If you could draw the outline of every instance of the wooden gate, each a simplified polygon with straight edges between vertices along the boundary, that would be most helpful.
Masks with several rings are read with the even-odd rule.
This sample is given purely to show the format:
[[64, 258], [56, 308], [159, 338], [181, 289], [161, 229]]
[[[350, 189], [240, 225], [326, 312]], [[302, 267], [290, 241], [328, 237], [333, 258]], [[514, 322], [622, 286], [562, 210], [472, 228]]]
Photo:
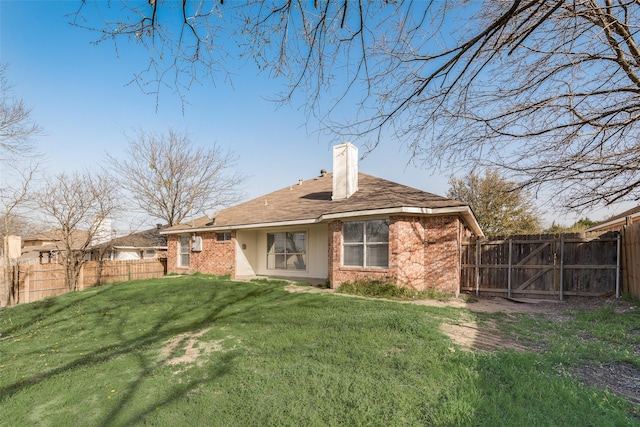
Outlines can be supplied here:
[[620, 237], [617, 233], [597, 234], [581, 234], [515, 236], [498, 240], [472, 240], [463, 244], [461, 280], [461, 291], [469, 291], [484, 295], [496, 295], [508, 297], [557, 298], [561, 300], [567, 295], [582, 296], [620, 295]]

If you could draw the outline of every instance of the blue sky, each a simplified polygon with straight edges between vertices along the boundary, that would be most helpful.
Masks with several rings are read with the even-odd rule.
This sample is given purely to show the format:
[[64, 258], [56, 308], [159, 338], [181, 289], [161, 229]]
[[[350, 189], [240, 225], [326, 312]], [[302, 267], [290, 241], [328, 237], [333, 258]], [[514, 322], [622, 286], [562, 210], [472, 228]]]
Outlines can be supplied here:
[[[195, 86], [185, 95], [188, 102], [183, 114], [181, 100], [167, 89], [161, 93], [157, 110], [155, 96], [145, 94], [134, 84], [127, 84], [146, 64], [145, 52], [124, 43], [119, 44], [119, 56], [111, 44], [91, 45], [98, 35], [69, 25], [69, 15], [79, 7], [80, 0], [56, 1], [0, 0], [0, 62], [8, 64], [7, 78], [14, 86], [14, 92], [32, 108], [32, 117], [45, 131], [37, 139], [37, 146], [46, 156], [46, 169], [52, 173], [76, 171], [101, 165], [106, 152], [118, 156], [126, 142], [124, 133], [131, 134], [132, 128], [165, 132], [169, 127], [188, 131], [197, 144], [205, 146], [214, 142], [238, 155], [238, 170], [248, 176], [243, 187], [248, 199], [318, 175], [320, 169], [331, 170], [331, 141], [311, 132], [317, 128], [296, 105], [279, 107], [267, 100], [284, 87], [285, 82], [270, 79], [249, 65], [236, 71], [233, 88], [223, 82]], [[441, 195], [447, 193], [449, 176], [446, 172], [426, 170], [411, 165], [409, 157], [394, 139], [390, 138], [360, 162], [360, 171]], [[593, 219], [600, 219], [614, 213], [601, 210], [589, 216]], [[555, 222], [569, 224], [575, 217], [562, 215]], [[546, 221], [553, 219], [547, 212]]]

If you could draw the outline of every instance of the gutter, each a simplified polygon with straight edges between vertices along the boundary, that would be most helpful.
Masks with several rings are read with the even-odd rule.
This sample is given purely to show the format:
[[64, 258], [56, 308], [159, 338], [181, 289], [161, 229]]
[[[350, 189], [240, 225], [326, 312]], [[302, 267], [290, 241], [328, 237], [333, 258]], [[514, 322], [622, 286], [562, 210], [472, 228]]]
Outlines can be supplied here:
[[485, 237], [469, 206], [457, 206], [456, 207], [434, 208], [403, 207], [361, 211], [356, 211], [343, 213], [327, 214], [321, 216], [320, 220], [326, 220], [364, 216], [391, 214], [431, 215], [429, 216], [456, 214], [461, 216], [472, 230], [478, 237]]
[[130, 249], [137, 250], [147, 250], [151, 249], [158, 250], [166, 250], [168, 246], [113, 246], [113, 249], [117, 249], [126, 250]]
[[640, 212], [637, 212], [630, 215], [612, 220], [596, 225], [585, 230], [585, 232], [589, 232], [598, 231], [601, 229], [616, 226], [622, 227], [622, 226], [626, 225], [627, 218], [631, 218], [633, 220], [640, 217]]
[[212, 232], [230, 230], [237, 230], [286, 226], [297, 225], [316, 224], [335, 219], [350, 218], [366, 216], [397, 214], [428, 215], [432, 216], [456, 214], [461, 216], [469, 228], [479, 237], [485, 237], [469, 206], [454, 206], [456, 207], [434, 208], [400, 207], [336, 213], [324, 214], [317, 218], [302, 220], [297, 220], [269, 222], [238, 225], [214, 226], [185, 229], [166, 231], [160, 231], [161, 235], [203, 232]]
[[236, 225], [216, 226], [212, 226], [177, 230], [165, 231], [161, 231], [160, 234], [168, 235], [169, 234], [179, 234], [199, 232], [209, 232], [235, 230], [247, 229], [262, 228], [293, 225], [315, 224], [321, 222], [318, 218], [303, 220], [296, 220], [273, 222], [260, 223]]

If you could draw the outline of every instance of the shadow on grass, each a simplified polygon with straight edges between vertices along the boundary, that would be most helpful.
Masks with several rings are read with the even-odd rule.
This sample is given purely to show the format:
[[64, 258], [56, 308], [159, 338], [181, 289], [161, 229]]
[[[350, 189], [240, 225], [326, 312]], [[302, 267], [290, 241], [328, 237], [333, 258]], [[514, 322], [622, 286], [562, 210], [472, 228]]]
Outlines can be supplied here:
[[[30, 316], [27, 321], [20, 323], [16, 323], [10, 318], [10, 327], [4, 329], [0, 327], [0, 336], [8, 336], [22, 330], [26, 329], [65, 311], [75, 306], [80, 305], [89, 299], [98, 295], [100, 291], [96, 292], [79, 292], [71, 294], [65, 294], [67, 297], [63, 299], [58, 296], [51, 297], [31, 303], [17, 306], [16, 308], [22, 310], [37, 311], [37, 315]], [[2, 319], [4, 313], [0, 310], [0, 319]]]
[[[59, 375], [69, 374], [82, 369], [92, 367], [123, 355], [132, 355], [137, 358], [138, 369], [137, 377], [130, 382], [124, 396], [120, 398], [121, 403], [96, 424], [101, 425], [108, 425], [118, 420], [127, 404], [140, 389], [146, 376], [164, 365], [165, 360], [144, 355], [141, 349], [159, 347], [168, 340], [178, 335], [211, 327], [220, 322], [238, 317], [244, 317], [242, 321], [251, 322], [259, 320], [260, 314], [269, 309], [283, 297], [284, 290], [273, 286], [248, 286], [239, 285], [235, 287], [224, 287], [222, 291], [213, 286], [206, 288], [206, 298], [189, 306], [179, 305], [155, 318], [151, 329], [134, 337], [125, 338], [126, 322], [117, 322], [112, 330], [119, 339], [114, 343], [95, 350], [55, 368], [12, 383], [0, 388], [0, 395], [5, 402], [15, 395]], [[3, 333], [21, 332], [41, 321], [51, 320], [50, 326], [58, 323], [74, 321], [67, 316], [63, 319], [51, 319], [51, 317], [85, 303], [93, 297], [106, 292], [113, 292], [115, 299], [120, 291], [129, 289], [116, 287], [109, 287], [86, 296], [79, 294], [70, 301], [63, 303], [54, 299], [50, 302], [41, 303], [42, 312], [23, 322], [3, 331]], [[198, 378], [175, 385], [170, 393], [159, 401], [149, 405], [126, 423], [135, 423], [159, 406], [181, 397], [205, 383], [210, 382], [227, 374], [232, 367], [235, 356], [226, 352], [220, 356], [220, 364], [205, 378]], [[84, 313], [91, 314], [97, 323], [100, 316], [95, 316], [106, 309], [99, 305]], [[32, 349], [31, 354], [37, 354], [43, 347]], [[109, 304], [117, 304], [118, 300], [105, 301]], [[171, 292], [181, 292], [179, 287]], [[159, 290], [160, 296], [167, 289]], [[195, 320], [185, 322], [191, 318]]]
[[[132, 417], [126, 421], [126, 425], [133, 425], [144, 420], [145, 417], [155, 412], [157, 408], [171, 403], [187, 395], [191, 392], [197, 389], [202, 385], [216, 380], [221, 378], [230, 372], [235, 355], [226, 353], [219, 358], [214, 372], [210, 371], [206, 377], [199, 377], [185, 383], [181, 383], [173, 387], [172, 392], [163, 398], [152, 403], [140, 410]], [[132, 401], [138, 391], [142, 386], [146, 373], [152, 370], [148, 368], [156, 363], [139, 354], [140, 365], [145, 367], [134, 383], [128, 387], [126, 394], [120, 399], [121, 403], [118, 407], [109, 412], [97, 425], [111, 425], [118, 424], [122, 425], [122, 420], [118, 421], [121, 410], [126, 407], [128, 401]]]

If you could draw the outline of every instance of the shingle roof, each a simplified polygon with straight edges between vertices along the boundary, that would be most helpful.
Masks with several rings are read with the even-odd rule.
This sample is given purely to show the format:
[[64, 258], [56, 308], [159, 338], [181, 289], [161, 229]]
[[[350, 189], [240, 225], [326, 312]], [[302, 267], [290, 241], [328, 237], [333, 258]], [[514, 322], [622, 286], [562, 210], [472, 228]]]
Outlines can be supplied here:
[[363, 173], [358, 174], [358, 191], [346, 200], [332, 200], [333, 174], [329, 174], [304, 181], [223, 210], [215, 214], [215, 224], [207, 215], [164, 230], [173, 232], [211, 227], [220, 228], [256, 224], [269, 224], [281, 222], [315, 220], [325, 215], [336, 215], [362, 211], [407, 207], [434, 209], [439, 208], [466, 207], [466, 204], [410, 187]]
[[610, 229], [618, 227], [622, 227], [626, 222], [626, 217], [637, 217], [640, 212], [640, 206], [635, 207], [621, 213], [604, 220], [589, 228], [585, 231], [598, 231], [604, 229]]
[[116, 247], [136, 247], [140, 248], [151, 247], [167, 247], [167, 237], [160, 234], [160, 228], [157, 227], [150, 229], [117, 238], [116, 238], [109, 242], [112, 245]]
[[625, 219], [625, 218], [634, 214], [640, 213], [640, 206], [636, 206], [636, 207], [630, 209], [619, 214], [613, 216], [603, 221], [600, 222], [602, 223], [606, 223], [620, 219]]
[[[64, 246], [62, 230], [57, 229], [40, 233], [22, 238], [22, 242], [40, 241], [45, 242], [51, 242], [45, 246], [55, 248]], [[71, 245], [72, 249], [80, 248], [85, 245], [89, 236], [89, 232], [85, 230], [75, 230], [71, 232]], [[32, 248], [39, 248], [37, 245]]]
[[[41, 252], [58, 251], [65, 250], [65, 244], [63, 238], [62, 231], [54, 229], [50, 231], [36, 234], [22, 238], [22, 256], [28, 258], [33, 258], [38, 256]], [[87, 242], [89, 236], [89, 232], [85, 230], [74, 230], [71, 235], [71, 250], [77, 250], [83, 248]], [[32, 246], [26, 242], [41, 242], [44, 244]]]

